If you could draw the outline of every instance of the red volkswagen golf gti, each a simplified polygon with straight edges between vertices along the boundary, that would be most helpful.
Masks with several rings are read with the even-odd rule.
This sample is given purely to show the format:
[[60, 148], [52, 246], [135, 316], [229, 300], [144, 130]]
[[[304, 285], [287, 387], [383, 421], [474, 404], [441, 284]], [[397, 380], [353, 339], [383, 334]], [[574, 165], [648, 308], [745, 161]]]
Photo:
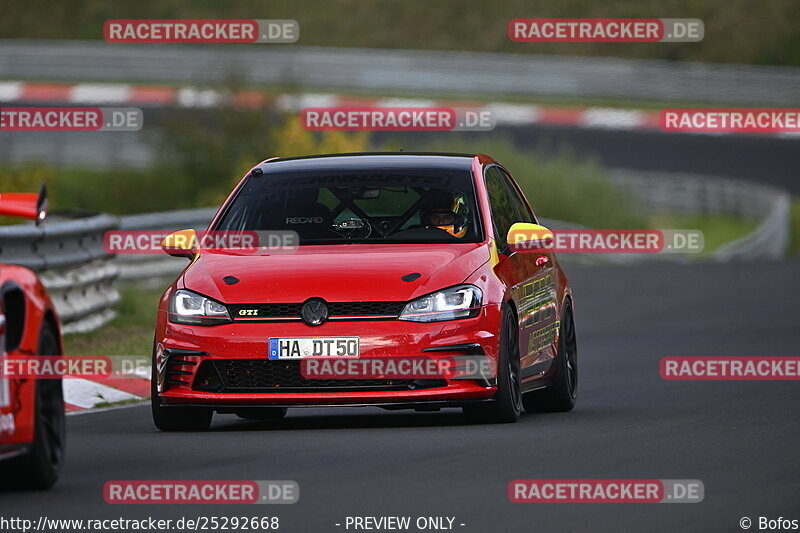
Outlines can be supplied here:
[[[152, 408], [155, 425], [162, 430], [207, 430], [214, 413], [234, 413], [244, 418], [273, 419], [283, 417], [289, 407], [336, 406], [372, 406], [429, 410], [458, 406], [472, 420], [488, 422], [513, 422], [525, 411], [569, 411], [576, 405], [577, 355], [571, 289], [554, 255], [546, 251], [524, 253], [511, 246], [526, 232], [545, 232], [509, 171], [486, 155], [384, 153], [332, 155], [265, 160], [243, 178], [213, 219], [208, 232], [293, 236], [295, 246], [249, 248], [206, 246], [188, 229], [168, 237], [163, 245], [169, 254], [188, 257], [192, 261], [160, 299], [154, 345]], [[485, 362], [478, 373], [443, 372], [439, 375], [308, 375], [309, 358], [387, 361], [392, 358]]]

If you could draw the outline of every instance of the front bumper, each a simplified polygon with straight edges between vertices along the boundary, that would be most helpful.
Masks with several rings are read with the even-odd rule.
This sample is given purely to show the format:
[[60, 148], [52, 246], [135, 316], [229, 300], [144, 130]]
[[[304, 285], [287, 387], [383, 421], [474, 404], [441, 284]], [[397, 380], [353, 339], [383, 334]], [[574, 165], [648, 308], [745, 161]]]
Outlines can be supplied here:
[[355, 336], [360, 337], [361, 357], [368, 358], [392, 357], [451, 357], [481, 351], [486, 358], [497, 359], [499, 344], [500, 306], [486, 305], [476, 318], [436, 323], [421, 323], [393, 320], [338, 322], [329, 322], [317, 327], [311, 327], [301, 323], [250, 323], [239, 322], [209, 327], [176, 325], [160, 319], [156, 339], [155, 365], [160, 404], [164, 406], [210, 406], [221, 410], [239, 407], [266, 406], [306, 407], [319, 406], [374, 405], [389, 408], [415, 407], [424, 409], [451, 406], [491, 400], [496, 392], [495, 380], [456, 380], [423, 381], [409, 387], [314, 387], [310, 390], [282, 391], [273, 389], [265, 390], [216, 392], [200, 385], [201, 368], [208, 368], [209, 361], [219, 364], [233, 360], [257, 360], [259, 366], [284, 363], [267, 360], [267, 346], [269, 337], [289, 337], [318, 336], [322, 337]]

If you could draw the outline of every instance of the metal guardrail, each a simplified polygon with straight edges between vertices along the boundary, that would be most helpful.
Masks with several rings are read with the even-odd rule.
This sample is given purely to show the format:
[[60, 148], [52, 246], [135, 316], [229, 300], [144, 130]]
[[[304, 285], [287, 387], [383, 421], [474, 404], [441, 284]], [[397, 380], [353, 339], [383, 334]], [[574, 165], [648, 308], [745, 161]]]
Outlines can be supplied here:
[[[612, 264], [621, 265], [627, 265], [649, 261], [659, 260], [663, 262], [685, 262], [685, 259], [676, 254], [668, 255], [664, 255], [641, 253], [609, 254], [583, 253], [564, 253], [558, 255], [558, 260], [561, 265], [569, 265], [573, 264], [584, 265]], [[588, 229], [586, 226], [570, 222], [554, 219], [539, 217], [539, 223], [548, 228], [554, 230], [579, 230]]]
[[303, 88], [409, 92], [419, 94], [442, 92], [457, 94], [475, 94], [644, 99], [653, 101], [700, 102], [794, 106], [800, 104], [800, 68], [785, 67], [546, 55], [445, 51], [401, 50], [249, 45], [226, 46], [202, 45], [109, 44], [99, 41], [50, 41], [0, 40], [0, 78], [67, 80], [176, 82], [206, 84], [235, 79], [247, 84], [292, 86]]
[[770, 200], [771, 206], [755, 231], [744, 237], [721, 247], [715, 252], [715, 258], [720, 261], [727, 262], [736, 260], [741, 261], [753, 261], [766, 258], [775, 259], [782, 257], [787, 249], [790, 239], [789, 225], [791, 200], [788, 194], [782, 193]]
[[71, 333], [93, 330], [115, 317], [114, 308], [119, 300], [119, 294], [114, 285], [118, 270], [112, 256], [105, 251], [103, 245], [103, 234], [119, 225], [116, 217], [101, 214], [68, 220], [53, 217], [46, 224], [38, 227], [29, 224], [0, 227], [0, 263], [20, 264], [38, 272], [53, 302], [62, 324], [63, 333]]
[[118, 271], [114, 261], [91, 261], [85, 265], [64, 271], [53, 271], [41, 273], [40, 277], [52, 300], [62, 324], [62, 332], [66, 334], [86, 332], [95, 330], [114, 318], [116, 314], [114, 309], [119, 301], [120, 296], [114, 284]]
[[[98, 328], [114, 317], [114, 309], [119, 299], [117, 281], [132, 281], [154, 285], [162, 285], [177, 275], [187, 264], [185, 259], [156, 254], [125, 254], [112, 258], [103, 248], [103, 234], [110, 229], [171, 231], [188, 228], [204, 229], [215, 215], [216, 207], [118, 217], [99, 215], [72, 220], [50, 220], [45, 226], [22, 225], [0, 227], [0, 263], [23, 264], [39, 273], [55, 304], [66, 333], [83, 332]], [[745, 181], [706, 176], [613, 171], [613, 180], [631, 191], [641, 209], [652, 213], [725, 214], [758, 221], [758, 227], [750, 234], [717, 250], [712, 259], [719, 261], [777, 259], [784, 255], [789, 239], [789, 195], [781, 190]], [[685, 261], [689, 259], [675, 254], [563, 254], [565, 262], [626, 264], [643, 260]], [[576, 228], [576, 224], [543, 218], [543, 223], [555, 229]]]
[[[151, 286], [161, 285], [165, 279], [174, 278], [187, 266], [187, 259], [172, 257], [165, 254], [121, 254], [116, 257], [120, 272], [119, 279], [126, 281], [145, 281]], [[207, 228], [218, 208], [202, 208], [196, 209], [134, 215], [120, 217], [120, 230], [158, 230], [173, 231], [192, 228], [198, 230]]]
[[718, 261], [769, 259], [778, 259], [784, 256], [789, 244], [790, 210], [790, 196], [786, 191], [752, 182], [715, 176], [662, 172], [649, 172], [614, 170], [612, 174], [612, 180], [631, 192], [636, 201], [637, 208], [648, 213], [695, 215], [728, 215], [741, 219], [756, 221], [758, 225], [754, 231], [742, 238], [728, 244], [715, 251], [713, 258]]

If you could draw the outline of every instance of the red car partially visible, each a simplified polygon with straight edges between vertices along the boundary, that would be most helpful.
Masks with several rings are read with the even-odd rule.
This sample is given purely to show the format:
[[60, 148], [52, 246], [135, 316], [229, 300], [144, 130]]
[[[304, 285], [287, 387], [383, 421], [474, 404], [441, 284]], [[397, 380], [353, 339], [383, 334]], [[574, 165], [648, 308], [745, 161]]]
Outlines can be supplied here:
[[[4, 378], [0, 373], [0, 487], [11, 488], [46, 489], [57, 481], [63, 463], [65, 439], [65, 419], [62, 383], [60, 379], [28, 379]], [[0, 357], [27, 356], [53, 356], [62, 354], [59, 320], [54, 307], [44, 287], [36, 274], [27, 268], [16, 265], [0, 264]], [[44, 220], [46, 208], [46, 195], [44, 189], [38, 194], [20, 193], [0, 194], [0, 215], [28, 218], [40, 223]]]

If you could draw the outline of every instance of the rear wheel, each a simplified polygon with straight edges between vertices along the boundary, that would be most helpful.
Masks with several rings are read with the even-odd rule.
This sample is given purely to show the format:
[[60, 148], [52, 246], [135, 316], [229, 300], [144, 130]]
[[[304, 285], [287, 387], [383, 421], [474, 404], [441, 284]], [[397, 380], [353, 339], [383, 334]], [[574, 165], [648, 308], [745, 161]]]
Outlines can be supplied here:
[[515, 422], [519, 417], [522, 409], [521, 396], [521, 382], [518, 328], [515, 313], [505, 305], [501, 324], [500, 345], [497, 368], [498, 391], [494, 402], [462, 407], [464, 414], [472, 421], [484, 423], [504, 423]]
[[213, 409], [201, 407], [161, 407], [158, 394], [156, 364], [154, 356], [151, 377], [151, 407], [154, 424], [160, 431], [195, 431], [200, 432], [209, 430], [213, 416]]
[[[17, 488], [40, 490], [49, 488], [57, 481], [63, 464], [66, 439], [66, 427], [62, 383], [61, 379], [38, 379], [35, 383], [35, 403], [34, 440], [29, 451], [24, 455], [0, 465], [0, 478], [5, 486]], [[37, 349], [37, 355], [46, 356], [60, 355], [57, 331], [51, 326], [45, 323], [40, 334]]]
[[555, 372], [552, 385], [545, 389], [523, 394], [523, 404], [526, 412], [564, 412], [572, 410], [576, 404], [578, 371], [577, 360], [577, 343], [571, 304], [567, 303], [564, 310], [561, 322]]

